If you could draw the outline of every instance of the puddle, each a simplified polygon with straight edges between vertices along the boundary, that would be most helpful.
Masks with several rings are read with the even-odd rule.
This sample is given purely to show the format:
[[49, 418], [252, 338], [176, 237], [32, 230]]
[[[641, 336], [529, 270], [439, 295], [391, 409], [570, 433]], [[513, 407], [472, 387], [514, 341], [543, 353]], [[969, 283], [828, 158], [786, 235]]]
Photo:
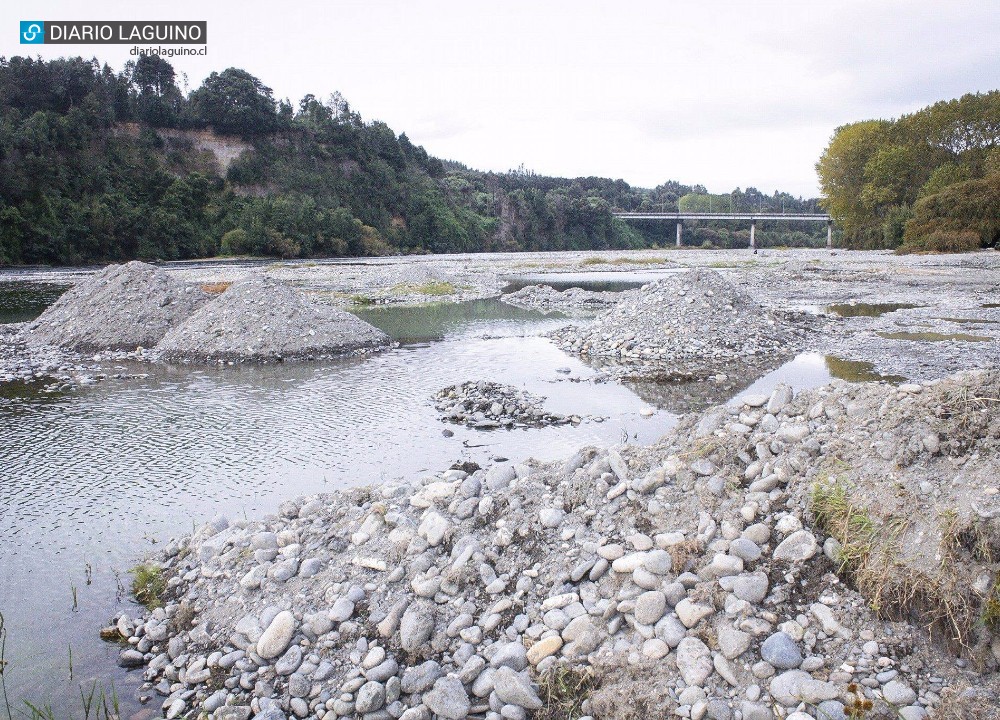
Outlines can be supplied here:
[[1000, 321], [978, 318], [967, 318], [945, 317], [936, 317], [932, 319], [954, 323], [963, 324], [996, 324]]
[[769, 395], [777, 385], [784, 384], [792, 387], [795, 392], [811, 389], [825, 385], [837, 378], [853, 382], [870, 382], [883, 381], [893, 383], [905, 382], [905, 378], [894, 376], [884, 376], [874, 371], [871, 363], [845, 360], [832, 356], [828, 356], [817, 353], [802, 353], [780, 367], [758, 379], [729, 401], [729, 404], [739, 404], [744, 396], [758, 394]]
[[488, 332], [492, 337], [524, 332], [525, 323], [532, 323], [532, 333], [543, 332], [565, 324], [565, 317], [558, 313], [545, 313], [535, 310], [521, 308], [502, 302], [496, 298], [458, 303], [441, 303], [407, 307], [401, 306], [350, 308], [350, 312], [377, 327], [402, 344], [420, 343], [440, 340], [460, 332]]
[[905, 377], [894, 375], [884, 375], [874, 371], [872, 362], [856, 361], [842, 359], [835, 356], [825, 356], [825, 361], [828, 372], [832, 377], [852, 382], [875, 382], [882, 381], [897, 384], [905, 382]]
[[834, 304], [828, 305], [824, 308], [825, 312], [834, 314], [844, 317], [878, 317], [885, 314], [899, 310], [911, 309], [921, 307], [920, 305], [903, 303], [846, 303], [842, 304]]
[[578, 288], [591, 291], [621, 292], [630, 289], [637, 288], [676, 273], [685, 272], [686, 268], [637, 271], [590, 271], [559, 273], [532, 273], [508, 277], [508, 284], [504, 289], [504, 293], [514, 292], [530, 285], [544, 285], [560, 291], [572, 288]]
[[990, 342], [994, 338], [987, 336], [980, 336], [961, 333], [946, 334], [934, 332], [902, 332], [877, 332], [876, 334], [881, 337], [887, 339], [926, 342], [942, 342], [949, 341], [972, 342]]

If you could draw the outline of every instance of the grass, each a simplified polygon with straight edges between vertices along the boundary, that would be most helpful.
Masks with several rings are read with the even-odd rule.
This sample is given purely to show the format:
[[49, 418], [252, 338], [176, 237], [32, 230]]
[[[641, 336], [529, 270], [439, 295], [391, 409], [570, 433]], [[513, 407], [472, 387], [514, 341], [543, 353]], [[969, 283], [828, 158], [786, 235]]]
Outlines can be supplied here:
[[362, 306], [370, 306], [376, 304], [375, 299], [371, 297], [362, 295], [350, 295], [350, 300], [353, 305]]
[[458, 291], [458, 287], [450, 281], [430, 281], [421, 284], [407, 283], [402, 283], [397, 285], [392, 288], [393, 292], [400, 294], [420, 294], [430, 296], [441, 296], [454, 294]]
[[612, 264], [655, 265], [668, 263], [672, 261], [665, 257], [648, 257], [632, 258], [628, 257], [608, 258], [593, 256], [584, 259], [580, 261], [580, 265], [585, 266]]
[[151, 610], [162, 606], [163, 594], [166, 589], [166, 580], [160, 567], [154, 564], [149, 563], [136, 566], [132, 571], [133, 576], [132, 591], [136, 600]]
[[937, 566], [922, 567], [901, 561], [901, 538], [910, 526], [910, 518], [897, 516], [873, 517], [865, 503], [852, 499], [851, 490], [845, 482], [827, 476], [813, 486], [809, 505], [820, 528], [841, 543], [842, 548], [838, 560], [838, 572], [846, 577], [868, 601], [872, 609], [881, 616], [892, 618], [917, 618], [931, 631], [938, 630], [944, 634], [947, 642], [958, 648], [969, 649], [978, 625], [1000, 622], [1000, 597], [997, 593], [977, 611], [979, 602], [961, 580], [957, 570], [956, 551], [963, 543], [960, 536], [966, 530], [956, 517], [946, 513], [941, 516], [941, 560]]
[[557, 666], [544, 673], [539, 679], [539, 696], [543, 703], [543, 707], [532, 715], [537, 720], [575, 720], [583, 715], [582, 705], [597, 685], [597, 677], [592, 669], [577, 669], [564, 666]]
[[992, 632], [997, 632], [1000, 628], [1000, 572], [994, 577], [993, 588], [991, 594], [984, 604], [981, 616], [981, 620], [986, 628]]

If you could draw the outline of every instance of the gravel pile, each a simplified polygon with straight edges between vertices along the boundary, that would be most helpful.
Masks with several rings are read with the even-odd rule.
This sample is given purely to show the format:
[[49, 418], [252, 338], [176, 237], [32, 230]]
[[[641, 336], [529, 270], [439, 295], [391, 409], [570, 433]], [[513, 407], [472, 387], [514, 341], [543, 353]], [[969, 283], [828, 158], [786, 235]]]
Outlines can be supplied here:
[[569, 288], [561, 292], [545, 285], [531, 285], [501, 296], [501, 301], [515, 306], [547, 312], [561, 312], [578, 313], [597, 312], [615, 305], [623, 298], [624, 293], [587, 291], [580, 288]]
[[[923, 385], [850, 385], [840, 382], [795, 396], [787, 386], [688, 418], [656, 446], [585, 449], [560, 464], [495, 465], [472, 473], [451, 469], [417, 480], [304, 498], [282, 504], [278, 515], [253, 522], [217, 518], [189, 537], [169, 543], [159, 561], [168, 579], [165, 606], [135, 618], [122, 614], [105, 634], [127, 639], [121, 665], [146, 668], [143, 696], [174, 718], [206, 714], [217, 720], [356, 717], [411, 720], [524, 718], [553, 709], [546, 701], [575, 703], [578, 718], [667, 717], [754, 720], [863, 717], [920, 720], [932, 711], [949, 718], [968, 708], [998, 708], [999, 641], [990, 612], [997, 594], [998, 555], [981, 551], [994, 541], [1000, 509], [997, 474], [1000, 409], [986, 401], [999, 378], [981, 373]], [[960, 645], [926, 629], [945, 621], [941, 601], [961, 602], [970, 610]], [[956, 568], [950, 596], [921, 563], [920, 547], [939, 553], [936, 565]], [[866, 585], [863, 574], [890, 548], [914, 548], [882, 566], [884, 583]], [[909, 580], [920, 583], [919, 594], [875, 595]], [[844, 483], [835, 503], [815, 487]], [[868, 491], [878, 491], [879, 504], [864, 500]], [[872, 605], [902, 622], [876, 616]], [[855, 521], [837, 522], [844, 508]]]
[[774, 311], [747, 295], [717, 272], [703, 268], [668, 277], [643, 287], [636, 293], [625, 293], [617, 305], [601, 315], [590, 325], [569, 327], [554, 331], [551, 336], [563, 350], [597, 358], [611, 358], [627, 363], [668, 364], [687, 368], [709, 366], [713, 364], [758, 356], [782, 357], [798, 344], [805, 331], [794, 326], [785, 315]]
[[545, 399], [509, 385], [484, 381], [470, 382], [441, 389], [434, 397], [435, 406], [444, 420], [479, 429], [526, 427], [537, 427], [581, 422], [581, 417], [547, 412], [542, 407]]
[[391, 345], [389, 337], [376, 328], [351, 314], [328, 305], [319, 304], [287, 285], [265, 278], [251, 278], [234, 284], [216, 299], [202, 307], [183, 323], [170, 330], [155, 348], [160, 357], [167, 360], [262, 362], [295, 359], [310, 359], [366, 352]]
[[48, 345], [75, 351], [87, 352], [105, 350], [133, 350], [155, 346], [168, 331], [187, 319], [210, 298], [196, 285], [181, 282], [154, 266], [136, 261], [121, 265], [111, 265], [75, 285], [23, 331], [23, 338], [32, 346]]

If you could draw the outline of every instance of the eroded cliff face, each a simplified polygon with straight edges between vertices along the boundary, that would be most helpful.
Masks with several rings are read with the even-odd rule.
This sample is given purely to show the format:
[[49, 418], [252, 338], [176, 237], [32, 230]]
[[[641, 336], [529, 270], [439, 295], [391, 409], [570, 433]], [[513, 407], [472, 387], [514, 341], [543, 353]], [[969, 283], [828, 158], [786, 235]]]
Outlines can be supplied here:
[[[213, 159], [215, 172], [224, 178], [232, 163], [248, 150], [252, 149], [252, 144], [238, 137], [218, 135], [210, 129], [196, 130], [189, 130], [166, 128], [159, 128], [155, 131], [164, 144], [166, 153], [173, 151], [201, 153], [210, 153]], [[137, 123], [121, 123], [114, 128], [114, 133], [138, 139], [142, 126]]]

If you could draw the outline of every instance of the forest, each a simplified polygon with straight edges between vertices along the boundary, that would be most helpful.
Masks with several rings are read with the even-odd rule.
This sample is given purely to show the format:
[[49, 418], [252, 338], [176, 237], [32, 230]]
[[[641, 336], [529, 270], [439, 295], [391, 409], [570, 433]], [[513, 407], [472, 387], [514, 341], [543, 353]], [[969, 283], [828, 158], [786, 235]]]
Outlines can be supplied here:
[[825, 206], [843, 230], [845, 246], [856, 248], [894, 248], [899, 252], [953, 252], [1000, 246], [1000, 90], [939, 102], [894, 120], [867, 120], [838, 127], [817, 165]]
[[[171, 63], [151, 54], [129, 63], [120, 73], [94, 59], [0, 58], [0, 264], [81, 264], [135, 259], [168, 260], [231, 255], [291, 258], [489, 251], [619, 249], [672, 245], [674, 229], [672, 223], [626, 223], [613, 217], [613, 210], [677, 210], [716, 205], [719, 210], [815, 211], [818, 203], [778, 192], [768, 196], [752, 188], [711, 196], [704, 187], [669, 181], [653, 189], [635, 188], [621, 180], [594, 177], [570, 179], [541, 176], [521, 168], [504, 173], [483, 172], [434, 157], [380, 120], [367, 121], [338, 93], [323, 100], [309, 94], [296, 104], [278, 99], [258, 78], [236, 67], [213, 73], [187, 95], [180, 90]], [[720, 223], [688, 223], [685, 242], [704, 247], [747, 246], [750, 230]], [[819, 246], [824, 241], [825, 227], [758, 226], [758, 238], [764, 245]], [[225, 167], [200, 142], [205, 136], [234, 142], [244, 149]]]

